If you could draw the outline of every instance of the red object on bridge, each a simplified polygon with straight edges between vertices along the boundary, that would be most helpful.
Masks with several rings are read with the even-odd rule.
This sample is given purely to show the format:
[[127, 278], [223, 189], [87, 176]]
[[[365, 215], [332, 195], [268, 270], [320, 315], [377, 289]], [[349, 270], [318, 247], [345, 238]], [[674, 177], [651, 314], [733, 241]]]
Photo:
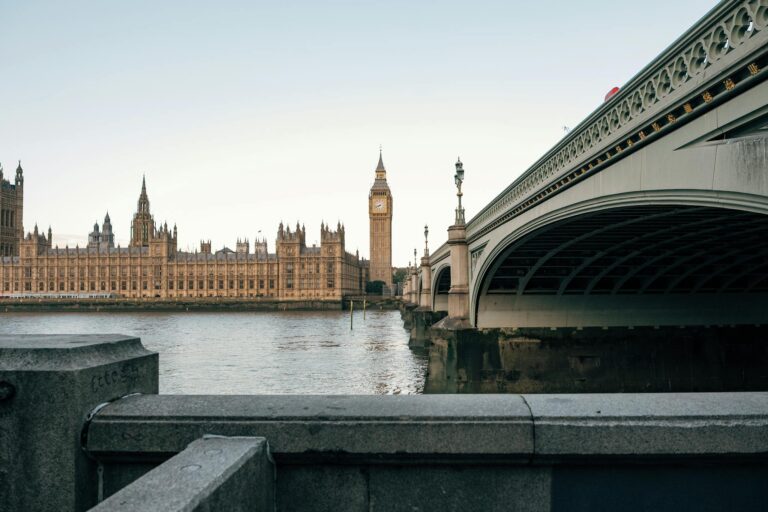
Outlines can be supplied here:
[[613, 96], [619, 92], [620, 88], [618, 87], [613, 87], [605, 96], [604, 102], [606, 102], [610, 100]]

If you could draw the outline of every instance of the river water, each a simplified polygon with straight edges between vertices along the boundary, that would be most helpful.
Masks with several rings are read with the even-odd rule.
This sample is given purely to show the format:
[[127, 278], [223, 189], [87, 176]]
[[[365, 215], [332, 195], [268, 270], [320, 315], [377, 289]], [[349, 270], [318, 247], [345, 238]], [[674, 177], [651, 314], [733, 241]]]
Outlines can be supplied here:
[[263, 312], [244, 312], [206, 313], [202, 312], [74, 313], [0, 313], [0, 334], [41, 333], [117, 333], [141, 337], [144, 346], [160, 354], [160, 393], [177, 394], [413, 394], [423, 392], [427, 363], [427, 357], [408, 348], [408, 333], [404, 329], [398, 311], [367, 311], [365, 321], [362, 312], [354, 313], [354, 328], [350, 329], [350, 314], [339, 311]]

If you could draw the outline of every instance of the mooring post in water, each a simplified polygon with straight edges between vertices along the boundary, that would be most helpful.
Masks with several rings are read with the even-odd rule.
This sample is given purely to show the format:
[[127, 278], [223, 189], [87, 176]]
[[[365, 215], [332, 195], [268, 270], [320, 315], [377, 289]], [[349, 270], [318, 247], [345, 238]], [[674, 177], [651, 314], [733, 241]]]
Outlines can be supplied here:
[[366, 300], [364, 297], [363, 302], [363, 320], [367, 319], [366, 318]]
[[353, 307], [354, 301], [352, 300], [350, 300], [350, 328], [352, 331], [353, 327]]

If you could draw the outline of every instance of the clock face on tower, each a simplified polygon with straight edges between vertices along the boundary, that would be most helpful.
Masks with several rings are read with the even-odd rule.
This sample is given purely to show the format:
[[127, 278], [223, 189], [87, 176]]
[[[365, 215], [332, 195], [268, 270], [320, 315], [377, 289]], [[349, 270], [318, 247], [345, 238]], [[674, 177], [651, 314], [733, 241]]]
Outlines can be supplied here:
[[385, 199], [374, 199], [373, 204], [373, 211], [376, 213], [385, 213], [387, 210], [387, 204]]

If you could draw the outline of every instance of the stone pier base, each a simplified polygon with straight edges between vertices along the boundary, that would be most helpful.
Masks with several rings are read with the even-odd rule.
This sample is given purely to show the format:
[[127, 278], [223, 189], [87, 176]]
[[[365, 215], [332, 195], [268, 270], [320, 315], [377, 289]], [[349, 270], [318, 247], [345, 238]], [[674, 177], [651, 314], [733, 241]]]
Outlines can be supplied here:
[[428, 308], [418, 307], [414, 304], [405, 304], [401, 309], [401, 316], [403, 320], [404, 328], [409, 331], [409, 346], [417, 348], [424, 348], [430, 345], [432, 336], [431, 331], [432, 326], [445, 317], [448, 312], [441, 311], [435, 312]]
[[768, 329], [764, 327], [659, 328], [563, 329], [529, 329], [447, 330], [436, 326], [431, 329], [431, 343], [425, 393], [552, 393], [750, 391], [768, 390], [768, 345], [765, 341]]

